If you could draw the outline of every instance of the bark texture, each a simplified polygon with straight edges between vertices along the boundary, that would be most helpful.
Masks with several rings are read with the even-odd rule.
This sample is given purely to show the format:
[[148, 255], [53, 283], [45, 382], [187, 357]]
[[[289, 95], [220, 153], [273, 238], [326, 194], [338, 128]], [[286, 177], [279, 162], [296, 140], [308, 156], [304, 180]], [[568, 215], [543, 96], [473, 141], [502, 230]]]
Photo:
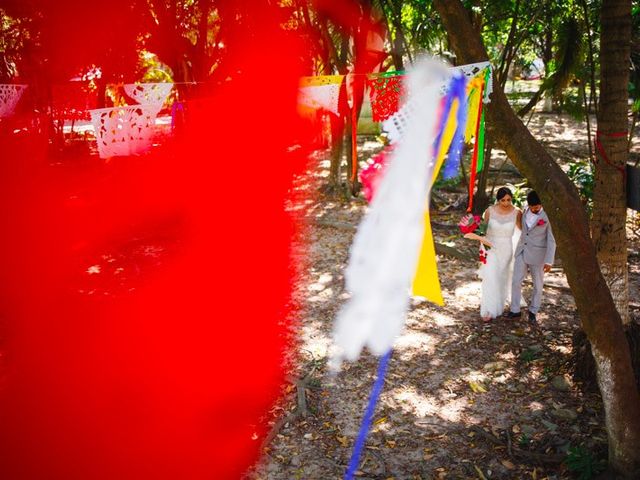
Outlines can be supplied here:
[[[528, 179], [539, 194], [552, 224], [565, 271], [574, 296], [583, 327], [591, 343], [598, 370], [598, 382], [604, 404], [609, 444], [610, 464], [617, 473], [628, 478], [636, 478], [640, 466], [640, 396], [636, 387], [629, 350], [623, 331], [622, 323], [598, 264], [595, 247], [591, 240], [587, 216], [574, 186], [549, 154], [531, 134], [510, 106], [503, 91], [497, 88], [493, 93], [487, 111], [487, 119], [493, 126], [493, 137], [497, 145], [503, 148], [517, 167]], [[460, 63], [487, 61], [488, 57], [480, 35], [472, 28], [469, 13], [459, 0], [434, 0], [435, 5], [449, 34], [451, 45]]]
[[628, 119], [628, 90], [630, 59], [631, 25], [631, 0], [604, 0], [601, 9], [600, 102], [597, 117], [595, 184], [594, 189], [594, 206], [592, 222], [592, 235], [600, 263], [601, 269], [624, 325], [630, 321], [628, 310], [628, 271], [627, 258], [625, 168], [628, 158], [627, 141]]

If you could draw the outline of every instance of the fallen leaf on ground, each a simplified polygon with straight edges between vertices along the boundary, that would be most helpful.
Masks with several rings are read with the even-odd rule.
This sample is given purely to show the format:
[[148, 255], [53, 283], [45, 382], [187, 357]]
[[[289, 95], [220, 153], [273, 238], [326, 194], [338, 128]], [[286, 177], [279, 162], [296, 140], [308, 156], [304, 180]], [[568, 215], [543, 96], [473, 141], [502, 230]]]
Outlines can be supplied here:
[[479, 382], [471, 381], [471, 380], [468, 382], [470, 387], [474, 393], [486, 393], [487, 391]]
[[511, 470], [515, 469], [515, 465], [511, 462], [508, 460], [502, 460], [501, 462], [503, 466], [510, 470]]

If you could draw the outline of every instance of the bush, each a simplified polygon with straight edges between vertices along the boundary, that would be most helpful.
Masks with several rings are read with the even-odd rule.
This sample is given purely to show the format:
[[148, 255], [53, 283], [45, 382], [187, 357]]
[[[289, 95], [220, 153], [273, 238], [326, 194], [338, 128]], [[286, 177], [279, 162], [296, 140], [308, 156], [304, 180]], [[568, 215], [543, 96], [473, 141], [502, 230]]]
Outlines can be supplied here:
[[576, 161], [569, 164], [568, 176], [577, 187], [581, 200], [589, 212], [591, 212], [592, 206], [594, 183], [594, 175], [592, 167], [590, 163], [585, 161]]
[[565, 462], [569, 470], [576, 474], [579, 480], [589, 480], [606, 469], [606, 460], [595, 458], [594, 455], [585, 448], [581, 446], [577, 446], [575, 447], [569, 447]]

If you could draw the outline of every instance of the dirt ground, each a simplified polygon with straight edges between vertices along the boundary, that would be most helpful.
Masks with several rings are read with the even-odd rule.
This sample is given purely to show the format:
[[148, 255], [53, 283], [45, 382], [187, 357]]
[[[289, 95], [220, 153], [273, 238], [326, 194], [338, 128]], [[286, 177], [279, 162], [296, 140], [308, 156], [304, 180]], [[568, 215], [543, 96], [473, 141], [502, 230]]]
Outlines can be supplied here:
[[[433, 214], [435, 239], [470, 255], [468, 261], [440, 254], [437, 261], [446, 306], [439, 307], [423, 301], [412, 301], [403, 335], [397, 339], [357, 476], [363, 479], [553, 479], [578, 478], [568, 468], [567, 458], [592, 465], [606, 457], [606, 435], [601, 401], [598, 392], [586, 392], [572, 380], [572, 336], [579, 326], [575, 305], [561, 267], [557, 265], [546, 278], [542, 310], [538, 316], [540, 328], [531, 328], [525, 320], [498, 319], [485, 325], [479, 318], [480, 284], [476, 274], [475, 245], [459, 235], [456, 226], [465, 206]], [[332, 479], [343, 478], [375, 376], [377, 359], [367, 353], [334, 376], [327, 369], [334, 317], [346, 297], [343, 274], [355, 228], [367, 207], [363, 199], [344, 202], [317, 199], [308, 205], [291, 207], [303, 211], [309, 227], [300, 240], [307, 243], [308, 252], [297, 287], [297, 296], [303, 307], [298, 324], [299, 345], [297, 366], [290, 371], [290, 382], [283, 391], [283, 399], [273, 412], [273, 432], [265, 441], [263, 457], [248, 478], [276, 480], [305, 479]], [[586, 135], [580, 125], [566, 116], [539, 114], [532, 117], [529, 127], [561, 164], [588, 156]], [[636, 233], [629, 245], [632, 314], [637, 320], [640, 314], [640, 242]], [[298, 188], [316, 191], [328, 174], [327, 154], [318, 156], [317, 167], [299, 182]], [[500, 172], [494, 171], [490, 185], [518, 181], [519, 173], [508, 161]], [[371, 138], [360, 145], [360, 160], [365, 160], [381, 146]], [[441, 192], [442, 198], [454, 202], [463, 193]], [[493, 164], [499, 167], [505, 158], [502, 152], [494, 152]], [[530, 296], [530, 285], [524, 285], [524, 298]]]

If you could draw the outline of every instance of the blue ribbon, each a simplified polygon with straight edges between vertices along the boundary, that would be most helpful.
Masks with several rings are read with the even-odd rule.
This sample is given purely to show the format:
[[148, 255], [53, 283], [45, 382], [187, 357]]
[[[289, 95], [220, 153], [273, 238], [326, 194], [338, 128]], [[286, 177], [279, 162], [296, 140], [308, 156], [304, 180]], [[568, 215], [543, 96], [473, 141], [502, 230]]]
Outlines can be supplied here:
[[378, 399], [384, 385], [384, 379], [389, 361], [392, 352], [390, 349], [385, 355], [381, 357], [378, 366], [377, 377], [372, 389], [369, 400], [354, 447], [348, 468], [345, 474], [345, 480], [352, 480], [359, 464], [362, 451], [371, 426], [372, 421]]
[[457, 176], [460, 166], [460, 160], [464, 144], [464, 132], [466, 124], [467, 112], [468, 108], [466, 100], [466, 77], [462, 75], [452, 77], [447, 94], [444, 100], [444, 104], [436, 138], [434, 144], [434, 158], [437, 158], [439, 152], [442, 147], [442, 138], [447, 121], [449, 117], [453, 102], [456, 97], [459, 100], [456, 129], [449, 151], [448, 157], [443, 170], [443, 178], [448, 179]]

